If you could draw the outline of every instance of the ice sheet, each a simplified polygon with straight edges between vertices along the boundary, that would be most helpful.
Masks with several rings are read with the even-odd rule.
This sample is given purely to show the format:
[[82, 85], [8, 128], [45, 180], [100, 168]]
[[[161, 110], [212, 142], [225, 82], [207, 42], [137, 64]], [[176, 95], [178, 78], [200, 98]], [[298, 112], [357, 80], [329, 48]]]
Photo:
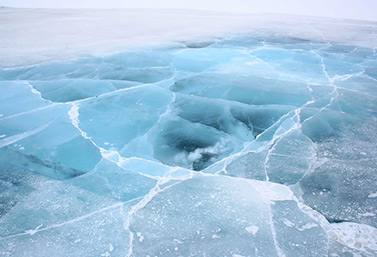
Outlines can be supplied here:
[[377, 196], [376, 180], [377, 154], [377, 80], [376, 23], [356, 21], [260, 15], [255, 16], [185, 11], [114, 10], [37, 10], [0, 8], [1, 28], [0, 59], [0, 256], [330, 256], [376, 256]]

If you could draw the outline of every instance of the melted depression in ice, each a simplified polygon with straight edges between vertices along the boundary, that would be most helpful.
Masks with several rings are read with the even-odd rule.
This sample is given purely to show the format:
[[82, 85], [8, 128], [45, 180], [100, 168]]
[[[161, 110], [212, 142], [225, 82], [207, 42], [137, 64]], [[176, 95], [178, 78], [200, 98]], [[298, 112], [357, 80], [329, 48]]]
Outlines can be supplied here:
[[2, 256], [291, 256], [377, 256], [377, 54], [375, 49], [288, 38], [238, 36], [211, 42], [184, 43], [170, 48], [130, 51], [107, 56], [46, 63], [0, 70], [0, 243]]

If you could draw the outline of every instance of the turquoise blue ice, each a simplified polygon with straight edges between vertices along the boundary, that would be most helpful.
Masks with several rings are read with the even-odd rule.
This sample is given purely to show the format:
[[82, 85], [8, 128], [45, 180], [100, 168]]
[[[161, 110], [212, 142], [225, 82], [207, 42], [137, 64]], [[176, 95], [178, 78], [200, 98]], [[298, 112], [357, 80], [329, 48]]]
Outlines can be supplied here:
[[0, 69], [0, 256], [267, 256], [377, 256], [377, 51], [371, 48], [286, 37], [270, 37], [246, 34], [205, 42], [186, 42], [161, 48], [127, 51], [111, 55], [61, 61], [53, 61], [27, 66]]

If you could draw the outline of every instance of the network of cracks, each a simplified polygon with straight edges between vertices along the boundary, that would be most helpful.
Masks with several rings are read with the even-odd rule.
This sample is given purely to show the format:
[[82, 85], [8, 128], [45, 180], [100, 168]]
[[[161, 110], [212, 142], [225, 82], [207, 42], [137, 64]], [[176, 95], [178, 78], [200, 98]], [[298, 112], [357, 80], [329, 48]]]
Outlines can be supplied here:
[[129, 51], [102, 57], [91, 57], [74, 60], [57, 61], [0, 70], [0, 227], [0, 243], [4, 256], [76, 256], [348, 256], [375, 256], [377, 252], [377, 56], [376, 49], [274, 36], [239, 35], [205, 42], [183, 42], [162, 48]]

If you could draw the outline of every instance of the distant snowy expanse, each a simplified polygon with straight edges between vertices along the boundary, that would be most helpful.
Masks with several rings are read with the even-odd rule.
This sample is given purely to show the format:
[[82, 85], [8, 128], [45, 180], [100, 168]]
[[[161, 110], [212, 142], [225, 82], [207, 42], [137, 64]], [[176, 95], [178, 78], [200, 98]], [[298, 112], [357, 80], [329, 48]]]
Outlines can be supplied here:
[[0, 15], [0, 256], [249, 256], [377, 256], [377, 22], [276, 15], [247, 15], [196, 11], [116, 10], [63, 10], [2, 8]]
[[64, 8], [83, 9], [88, 8], [93, 9], [122, 9], [149, 8], [159, 12], [164, 9], [204, 10], [228, 12], [249, 13], [272, 13], [311, 16], [365, 20], [377, 21], [377, 2], [374, 0], [303, 0], [265, 0], [261, 1], [239, 0], [204, 0], [182, 0], [178, 1], [172, 0], [140, 0], [136, 1], [126, 0], [67, 0], [63, 1], [59, 0], [0, 0], [0, 5], [12, 7], [25, 8]]
[[95, 55], [127, 50], [131, 48], [140, 48], [170, 43], [181, 43], [185, 41], [214, 39], [218, 37], [233, 35], [242, 32], [281, 36], [321, 41], [327, 41], [372, 47], [377, 47], [376, 22], [293, 16], [275, 15], [254, 15], [198, 11], [137, 9], [131, 10], [96, 10], [32, 9], [2, 8], [0, 12], [0, 67], [8, 67], [35, 63], [50, 60], [73, 58], [91, 55]]

